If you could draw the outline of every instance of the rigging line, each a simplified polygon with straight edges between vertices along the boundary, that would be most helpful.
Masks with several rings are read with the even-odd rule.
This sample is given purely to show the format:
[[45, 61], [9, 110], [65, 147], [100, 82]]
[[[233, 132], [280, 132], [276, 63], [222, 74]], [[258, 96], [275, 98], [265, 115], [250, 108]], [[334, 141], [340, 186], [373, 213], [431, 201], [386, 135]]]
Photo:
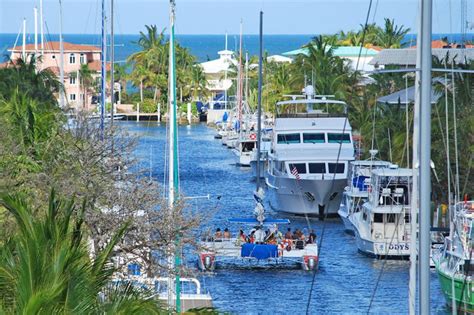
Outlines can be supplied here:
[[[361, 44], [354, 74], [354, 80], [356, 77], [362, 51], [362, 47], [364, 46], [368, 23], [371, 11], [373, 0], [370, 0], [365, 21], [365, 25], [364, 25], [362, 37]], [[336, 175], [337, 166], [339, 163], [340, 155], [342, 147], [343, 142], [342, 138], [345, 132], [348, 119], [347, 114], [344, 121], [344, 125], [340, 143], [339, 144], [338, 154], [336, 162], [336, 167], [335, 167], [332, 181], [331, 190], [333, 189], [335, 181]], [[326, 227], [326, 223], [327, 211], [324, 211], [324, 217], [323, 226], [321, 232], [321, 236], [319, 241], [318, 250], [318, 257], [321, 257], [321, 251]], [[306, 307], [306, 314], [310, 314], [309, 313], [310, 304], [316, 276], [316, 270], [314, 270], [310, 289]], [[354, 94], [354, 89], [352, 89], [351, 94]]]

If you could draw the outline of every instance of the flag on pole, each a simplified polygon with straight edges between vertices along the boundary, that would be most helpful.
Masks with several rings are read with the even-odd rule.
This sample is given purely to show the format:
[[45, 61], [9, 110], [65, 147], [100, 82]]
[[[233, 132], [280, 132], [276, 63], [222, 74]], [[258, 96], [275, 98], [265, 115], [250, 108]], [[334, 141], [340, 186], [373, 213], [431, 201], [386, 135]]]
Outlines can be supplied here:
[[300, 180], [300, 177], [297, 169], [294, 165], [291, 171], [291, 174], [298, 180]]

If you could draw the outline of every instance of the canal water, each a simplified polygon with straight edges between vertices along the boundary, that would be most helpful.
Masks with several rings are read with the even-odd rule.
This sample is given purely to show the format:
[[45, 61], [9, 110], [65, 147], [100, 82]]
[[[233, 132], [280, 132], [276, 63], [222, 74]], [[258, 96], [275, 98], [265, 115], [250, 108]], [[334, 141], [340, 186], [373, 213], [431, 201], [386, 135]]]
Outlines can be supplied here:
[[[378, 260], [364, 256], [357, 251], [354, 237], [344, 233], [342, 221], [335, 219], [322, 222], [310, 218], [309, 225], [317, 231], [318, 239], [322, 238], [319, 269], [316, 273], [303, 271], [297, 266], [270, 268], [259, 266], [244, 268], [240, 266], [224, 265], [212, 273], [199, 273], [196, 269], [196, 255], [189, 254], [185, 263], [196, 272], [204, 289], [211, 293], [215, 305], [220, 311], [238, 314], [305, 314], [309, 303], [309, 313], [314, 314], [408, 314], [408, 302], [409, 261]], [[190, 197], [211, 194], [211, 199], [193, 199], [189, 205], [210, 218], [202, 229], [221, 227], [240, 228], [240, 226], [229, 226], [226, 221], [230, 217], [251, 216], [255, 205], [252, 195], [256, 183], [251, 178], [251, 169], [238, 167], [233, 153], [214, 138], [215, 131], [202, 124], [179, 127], [180, 186], [183, 193]], [[165, 173], [164, 164], [166, 140], [166, 127], [155, 122], [120, 122], [119, 125], [138, 138], [138, 146], [135, 153], [142, 167], [149, 170], [149, 174], [162, 183]], [[435, 271], [431, 271], [431, 296], [432, 314], [449, 314]], [[308, 223], [305, 218], [289, 217], [291, 228], [308, 228]], [[274, 213], [267, 207], [267, 211], [271, 216], [283, 218], [282, 214]]]

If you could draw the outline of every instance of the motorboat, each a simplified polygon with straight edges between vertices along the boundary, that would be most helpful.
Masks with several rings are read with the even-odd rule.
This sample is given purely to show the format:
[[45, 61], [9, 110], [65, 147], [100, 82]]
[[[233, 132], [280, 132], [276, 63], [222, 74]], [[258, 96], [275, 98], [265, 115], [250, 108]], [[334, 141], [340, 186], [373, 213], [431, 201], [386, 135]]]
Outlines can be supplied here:
[[335, 100], [328, 96], [314, 95], [314, 90], [312, 86], [307, 86], [304, 95], [291, 95], [289, 100], [281, 101], [276, 104], [276, 114], [274, 121], [273, 134], [271, 148], [268, 154], [268, 170], [266, 174], [266, 183], [269, 189], [269, 202], [273, 209], [287, 213], [317, 215], [322, 219], [328, 216], [336, 216], [341, 202], [343, 192], [347, 182], [349, 163], [355, 159], [351, 128], [347, 115], [347, 105], [344, 101]]
[[344, 223], [345, 231], [351, 234], [354, 234], [353, 225], [351, 221], [352, 219], [352, 215], [360, 211], [364, 202], [366, 202], [368, 198], [368, 188], [370, 184], [371, 172], [376, 169], [389, 167], [391, 163], [387, 161], [383, 161], [374, 159], [377, 152], [376, 150], [371, 150], [371, 158], [367, 160], [358, 160], [350, 162], [349, 167], [349, 172], [347, 186], [345, 187], [341, 203], [338, 213]]
[[410, 240], [411, 236], [410, 215], [411, 208], [410, 191], [412, 183], [413, 169], [399, 168], [394, 164], [388, 168], [380, 168], [372, 170], [371, 175], [370, 184], [367, 188], [368, 196], [368, 200], [362, 206], [360, 211], [353, 213], [351, 221], [355, 232], [357, 246], [359, 251], [370, 256], [393, 258], [407, 258], [410, 254]]

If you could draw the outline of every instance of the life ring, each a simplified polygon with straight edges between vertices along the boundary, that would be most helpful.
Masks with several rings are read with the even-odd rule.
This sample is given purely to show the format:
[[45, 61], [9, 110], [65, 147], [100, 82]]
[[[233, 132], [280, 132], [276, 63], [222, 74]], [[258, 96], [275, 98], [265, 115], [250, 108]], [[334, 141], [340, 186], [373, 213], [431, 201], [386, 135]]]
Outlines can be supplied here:
[[251, 133], [253, 134], [250, 134], [250, 139], [252, 140], [256, 140], [256, 138], [257, 138], [255, 133]]

